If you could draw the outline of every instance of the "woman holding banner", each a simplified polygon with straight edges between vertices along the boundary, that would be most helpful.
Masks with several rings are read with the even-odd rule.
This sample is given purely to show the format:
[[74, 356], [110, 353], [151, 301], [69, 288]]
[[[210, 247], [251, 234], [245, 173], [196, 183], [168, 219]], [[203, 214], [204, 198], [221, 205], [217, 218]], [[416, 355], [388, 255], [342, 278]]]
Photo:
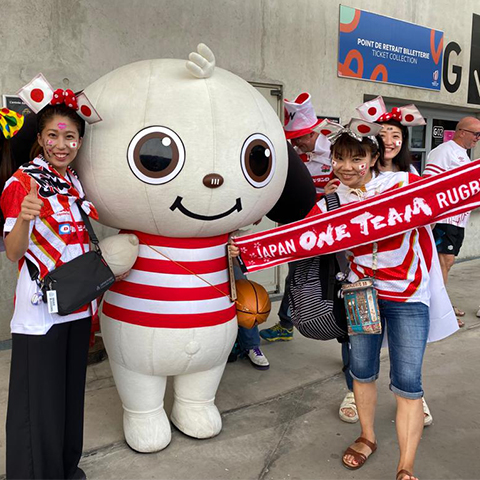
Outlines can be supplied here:
[[[354, 383], [354, 391], [361, 427], [361, 436], [343, 453], [342, 464], [349, 469], [359, 469], [377, 449], [374, 421], [377, 400], [376, 381], [378, 377], [380, 364], [379, 358], [386, 324], [390, 356], [390, 389], [394, 392], [397, 402], [396, 424], [400, 450], [400, 458], [397, 470], [397, 480], [416, 480], [412, 473], [416, 452], [423, 430], [423, 421], [421, 369], [430, 325], [429, 308], [429, 260], [425, 255], [421, 244], [431, 242], [428, 232], [424, 229], [417, 229], [376, 243], [353, 248], [347, 252], [350, 268], [347, 281], [354, 283], [366, 277], [373, 278], [378, 301], [382, 330], [380, 334], [350, 335], [350, 368]], [[342, 204], [361, 201], [388, 190], [396, 188], [419, 179], [414, 175], [404, 172], [378, 172], [383, 165], [383, 143], [380, 137], [369, 136], [361, 132], [379, 134], [379, 125], [352, 120], [346, 128], [332, 123], [326, 126], [331, 132], [333, 172], [341, 182], [336, 191]], [[327, 211], [325, 201], [321, 200], [312, 211], [311, 215]]]
[[[421, 126], [426, 124], [425, 120], [414, 104], [398, 108], [394, 107], [389, 113], [384, 104], [383, 98], [380, 96], [362, 105], [356, 109], [365, 120], [374, 121], [383, 127], [379, 134], [384, 144], [384, 150], [383, 165], [379, 167], [380, 171], [387, 172], [391, 171], [396, 172], [409, 172], [419, 176], [419, 173], [412, 163], [412, 156], [409, 146], [409, 132], [408, 127]], [[432, 424], [433, 420], [430, 410], [424, 398], [422, 398], [423, 409], [424, 413], [424, 426], [428, 426]]]
[[[356, 108], [361, 117], [368, 121], [374, 121], [383, 127], [379, 134], [383, 142], [384, 148], [383, 160], [382, 164], [378, 164], [378, 170], [381, 172], [405, 172], [420, 175], [412, 164], [412, 157], [408, 143], [409, 134], [408, 127], [413, 126], [425, 125], [425, 120], [414, 104], [399, 108], [393, 108], [391, 112], [388, 112], [384, 104], [382, 97], [378, 97]], [[434, 422], [429, 408], [424, 398], [422, 398], [422, 403], [424, 414], [424, 426], [429, 426]], [[335, 192], [338, 187], [338, 179], [333, 179], [326, 188], [327, 193]]]

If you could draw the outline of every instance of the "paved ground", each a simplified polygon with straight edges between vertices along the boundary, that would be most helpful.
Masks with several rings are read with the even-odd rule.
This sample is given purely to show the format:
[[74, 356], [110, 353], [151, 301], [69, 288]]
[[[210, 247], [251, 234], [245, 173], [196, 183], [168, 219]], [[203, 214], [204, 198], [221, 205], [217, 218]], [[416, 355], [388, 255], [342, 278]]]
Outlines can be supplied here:
[[[388, 389], [388, 368], [385, 361], [379, 384], [379, 403], [377, 417], [378, 450], [363, 469], [353, 472], [344, 469], [340, 462], [342, 452], [360, 432], [358, 426], [342, 423], [337, 416], [338, 405], [346, 392], [341, 368], [340, 347], [336, 342], [317, 342], [305, 339], [296, 333], [294, 341], [288, 343], [264, 345], [264, 351], [272, 364], [269, 371], [257, 371], [245, 360], [228, 365], [217, 396], [217, 404], [222, 412], [224, 425], [221, 435], [209, 440], [194, 440], [175, 430], [170, 447], [156, 454], [139, 454], [130, 450], [123, 441], [121, 404], [115, 389], [107, 361], [90, 368], [88, 373], [85, 454], [81, 464], [90, 479], [229, 480], [278, 480], [385, 479], [394, 478], [397, 458], [394, 417], [395, 405], [393, 396]], [[428, 346], [424, 370], [426, 398], [434, 416], [434, 424], [425, 430], [417, 458], [416, 473], [420, 479], [480, 479], [480, 418], [479, 411], [480, 320], [474, 316], [480, 302], [480, 259], [455, 265], [448, 290], [454, 303], [467, 311], [466, 327], [448, 339]], [[0, 423], [4, 423], [10, 351], [0, 352]], [[4, 472], [4, 431], [0, 435], [0, 472]], [[272, 316], [268, 324], [275, 324], [276, 318]]]

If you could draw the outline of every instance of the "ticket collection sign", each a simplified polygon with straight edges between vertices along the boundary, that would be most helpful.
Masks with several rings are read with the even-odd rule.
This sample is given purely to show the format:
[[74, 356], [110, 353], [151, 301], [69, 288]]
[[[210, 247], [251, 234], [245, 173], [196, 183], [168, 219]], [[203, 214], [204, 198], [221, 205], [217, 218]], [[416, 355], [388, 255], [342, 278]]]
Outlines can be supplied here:
[[407, 22], [346, 6], [340, 5], [338, 76], [434, 90], [439, 91], [441, 86], [444, 33], [440, 31]]

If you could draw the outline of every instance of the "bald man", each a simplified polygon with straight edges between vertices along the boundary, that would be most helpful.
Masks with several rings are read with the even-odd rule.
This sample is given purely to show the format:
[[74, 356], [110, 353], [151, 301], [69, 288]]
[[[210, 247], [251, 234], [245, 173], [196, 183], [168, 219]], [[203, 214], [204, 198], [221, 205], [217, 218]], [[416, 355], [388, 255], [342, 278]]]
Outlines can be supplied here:
[[[460, 166], [471, 161], [466, 150], [474, 148], [480, 138], [480, 119], [472, 117], [464, 117], [458, 122], [453, 139], [441, 144], [429, 153], [426, 166], [423, 175], [428, 176], [436, 175]], [[445, 219], [438, 222], [433, 230], [445, 285], [447, 284], [449, 271], [453, 265], [463, 243], [465, 227], [468, 223], [470, 212]], [[463, 317], [466, 313], [454, 306], [457, 317]], [[458, 318], [459, 327], [464, 327], [464, 322]]]

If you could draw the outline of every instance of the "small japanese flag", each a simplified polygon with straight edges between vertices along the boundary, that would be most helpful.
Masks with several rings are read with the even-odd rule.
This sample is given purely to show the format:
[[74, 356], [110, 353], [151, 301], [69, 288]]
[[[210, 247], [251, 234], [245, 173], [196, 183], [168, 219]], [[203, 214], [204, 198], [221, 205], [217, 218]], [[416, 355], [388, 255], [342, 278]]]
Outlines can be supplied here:
[[423, 117], [420, 112], [415, 105], [411, 104], [400, 108], [400, 110], [402, 115], [402, 119], [401, 124], [408, 126], [414, 126], [425, 125], [426, 123]]
[[87, 123], [92, 124], [102, 121], [102, 119], [97, 112], [90, 102], [86, 95], [83, 92], [77, 95], [77, 99], [78, 107], [77, 114], [84, 119]]
[[17, 94], [34, 113], [38, 113], [43, 108], [50, 103], [53, 97], [54, 91], [52, 87], [43, 75], [40, 73], [35, 77], [26, 85], [17, 92]]
[[320, 133], [325, 136], [327, 136], [335, 133], [343, 129], [342, 125], [338, 124], [327, 119], [324, 119], [320, 124], [318, 128], [319, 128]]
[[352, 118], [349, 123], [348, 126], [352, 131], [358, 135], [362, 136], [374, 136], [378, 135], [381, 130], [381, 125], [358, 119]]
[[364, 103], [356, 109], [362, 118], [370, 122], [374, 122], [383, 114], [387, 112], [382, 96], [379, 96], [372, 100]]

